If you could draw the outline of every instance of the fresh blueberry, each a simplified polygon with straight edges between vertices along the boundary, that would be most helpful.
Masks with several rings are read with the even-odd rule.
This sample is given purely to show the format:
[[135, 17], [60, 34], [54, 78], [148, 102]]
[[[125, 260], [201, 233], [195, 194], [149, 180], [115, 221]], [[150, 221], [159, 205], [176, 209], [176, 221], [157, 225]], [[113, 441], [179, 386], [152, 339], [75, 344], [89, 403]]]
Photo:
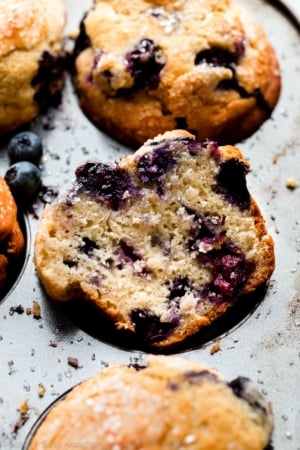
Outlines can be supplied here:
[[12, 192], [16, 200], [20, 206], [27, 206], [31, 204], [34, 199], [37, 195], [42, 185], [41, 177], [41, 173], [37, 166], [30, 162], [26, 161], [19, 161], [9, 167], [4, 177]]
[[12, 137], [8, 144], [8, 154], [12, 163], [20, 161], [28, 161], [34, 164], [38, 165], [43, 153], [43, 148], [41, 139], [38, 135], [33, 132], [29, 131], [25, 131], [19, 133]]

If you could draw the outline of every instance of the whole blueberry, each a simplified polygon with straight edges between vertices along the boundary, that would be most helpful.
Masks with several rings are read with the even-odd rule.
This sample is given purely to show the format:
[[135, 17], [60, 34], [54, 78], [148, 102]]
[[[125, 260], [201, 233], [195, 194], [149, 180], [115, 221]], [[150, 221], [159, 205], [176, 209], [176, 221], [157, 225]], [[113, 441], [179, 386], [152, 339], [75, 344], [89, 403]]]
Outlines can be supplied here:
[[4, 177], [12, 192], [19, 206], [25, 207], [29, 205], [34, 199], [37, 195], [42, 185], [41, 177], [41, 173], [37, 166], [30, 162], [26, 161], [19, 161], [9, 167]]
[[8, 144], [8, 154], [12, 163], [20, 161], [28, 161], [38, 165], [43, 153], [43, 148], [41, 139], [36, 133], [29, 131], [25, 131], [19, 133], [12, 137]]

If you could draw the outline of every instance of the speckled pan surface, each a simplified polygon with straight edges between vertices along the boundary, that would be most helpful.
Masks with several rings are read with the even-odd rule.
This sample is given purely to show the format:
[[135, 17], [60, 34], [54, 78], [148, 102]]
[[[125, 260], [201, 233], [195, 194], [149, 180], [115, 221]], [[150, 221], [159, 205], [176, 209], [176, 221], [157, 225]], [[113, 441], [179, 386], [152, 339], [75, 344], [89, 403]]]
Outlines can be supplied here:
[[[241, 374], [247, 376], [257, 383], [263, 393], [272, 401], [275, 418], [273, 444], [274, 450], [300, 450], [299, 350], [300, 346], [300, 180], [299, 176], [300, 158], [300, 96], [299, 87], [300, 65], [300, 40], [296, 17], [300, 17], [298, 0], [289, 0], [285, 3], [289, 9], [282, 8], [280, 2], [238, 0], [258, 17], [264, 26], [277, 52], [281, 66], [283, 86], [280, 100], [272, 116], [257, 133], [239, 145], [252, 167], [248, 179], [249, 189], [259, 204], [275, 242], [276, 266], [268, 291], [253, 312], [218, 338], [219, 352], [210, 352], [217, 342], [210, 340], [204, 345], [185, 349], [182, 356], [216, 368], [229, 380]], [[143, 357], [143, 352], [118, 346], [89, 332], [88, 327], [81, 327], [56, 304], [49, 301], [37, 279], [33, 264], [33, 245], [38, 219], [31, 214], [26, 217], [27, 247], [25, 265], [19, 279], [0, 305], [0, 449], [22, 449], [23, 443], [33, 424], [54, 400], [74, 385], [112, 363], [127, 363]], [[51, 111], [32, 125], [32, 129], [42, 135], [45, 149], [43, 164], [43, 181], [46, 186], [60, 187], [71, 181], [75, 166], [89, 158], [97, 158], [105, 162], [113, 160], [129, 151], [100, 132], [81, 114], [68, 80], [61, 108]], [[90, 1], [65, 0], [68, 11], [68, 31], [75, 29]], [[4, 144], [0, 149], [0, 175], [4, 175], [8, 162]], [[25, 313], [36, 302], [41, 306], [41, 317]], [[285, 185], [289, 179], [296, 179], [296, 188], [292, 190]], [[28, 410], [24, 417], [18, 409], [27, 406]]]

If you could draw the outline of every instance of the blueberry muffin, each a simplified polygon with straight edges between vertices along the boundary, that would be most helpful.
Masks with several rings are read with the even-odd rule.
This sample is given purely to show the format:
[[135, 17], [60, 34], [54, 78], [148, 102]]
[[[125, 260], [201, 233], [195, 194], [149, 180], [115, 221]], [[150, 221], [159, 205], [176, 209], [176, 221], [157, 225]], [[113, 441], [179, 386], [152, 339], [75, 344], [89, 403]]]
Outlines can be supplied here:
[[62, 0], [16, 0], [12, 1], [0, 0], [0, 135], [9, 132], [31, 121], [52, 102], [56, 102], [63, 84], [62, 45], [63, 32], [65, 21], [65, 14]]
[[77, 168], [75, 181], [66, 194], [62, 193], [43, 213], [35, 241], [35, 262], [38, 274], [50, 297], [61, 302], [81, 297], [91, 302], [112, 319], [118, 329], [132, 330], [138, 340], [160, 348], [181, 342], [222, 315], [240, 295], [249, 293], [268, 280], [274, 268], [273, 242], [267, 231], [258, 207], [246, 188], [245, 176], [250, 168], [238, 149], [230, 146], [218, 147], [212, 140], [201, 143], [185, 131], [173, 130], [148, 141], [136, 153], [122, 158], [112, 165], [95, 162], [87, 162]]
[[129, 3], [125, 0], [97, 0], [81, 22], [80, 31], [74, 50], [74, 80], [80, 104], [88, 117], [103, 130], [125, 144], [136, 147], [158, 134], [176, 128], [186, 129], [196, 135], [199, 140], [212, 139], [224, 144], [232, 144], [250, 135], [269, 117], [278, 99], [280, 88], [280, 78], [277, 58], [262, 27], [248, 12], [229, 0], [188, 0], [183, 2], [159, 0], [135, 0]]
[[154, 450], [186, 449], [195, 450], [226, 450], [230, 449], [257, 450], [265, 449], [269, 442], [273, 424], [272, 412], [269, 404], [258, 391], [256, 387], [248, 378], [240, 377], [228, 382], [214, 370], [182, 358], [166, 356], [150, 356], [146, 365], [130, 367], [114, 365], [104, 370], [76, 387], [61, 401], [54, 406], [40, 426], [27, 450], [75, 449], [84, 448], [103, 450]]
[[0, 297], [4, 293], [7, 286], [9, 271], [13, 269], [17, 258], [21, 256], [25, 246], [24, 236], [19, 224], [17, 214], [17, 206], [9, 187], [6, 182], [5, 179], [0, 176]]

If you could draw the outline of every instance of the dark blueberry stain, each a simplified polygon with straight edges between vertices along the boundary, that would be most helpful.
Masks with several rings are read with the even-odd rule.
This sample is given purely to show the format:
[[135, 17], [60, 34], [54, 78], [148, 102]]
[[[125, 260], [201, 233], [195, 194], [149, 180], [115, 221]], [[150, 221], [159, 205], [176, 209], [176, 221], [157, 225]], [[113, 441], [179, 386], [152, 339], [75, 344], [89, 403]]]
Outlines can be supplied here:
[[75, 44], [73, 52], [73, 58], [76, 59], [79, 54], [87, 48], [91, 47], [91, 42], [86, 32], [84, 21], [87, 15], [86, 13], [80, 23], [78, 36], [75, 42]]
[[272, 109], [266, 101], [261, 91], [257, 86], [252, 92], [248, 92], [244, 87], [239, 84], [236, 74], [236, 66], [245, 53], [245, 42], [242, 40], [235, 42], [235, 51], [231, 52], [225, 49], [218, 47], [214, 47], [202, 51], [197, 54], [195, 58], [195, 65], [205, 63], [215, 67], [225, 67], [230, 69], [232, 73], [232, 78], [230, 79], [221, 80], [216, 89], [225, 90], [233, 90], [237, 92], [241, 98], [249, 98], [253, 97], [256, 99], [256, 103], [259, 108], [265, 112], [268, 118], [271, 114]]
[[[201, 292], [201, 298], [209, 301], [212, 303], [217, 305], [222, 303], [227, 300], [228, 300], [228, 296], [224, 295], [214, 284], [215, 283], [207, 283], [209, 284], [205, 285]], [[201, 303], [201, 302], [202, 301], [198, 302]]]
[[66, 260], [63, 260], [63, 264], [70, 268], [76, 267], [78, 266], [78, 262], [73, 260], [68, 259], [64, 259]]
[[195, 58], [195, 65], [203, 64], [204, 63], [217, 67], [219, 66], [233, 69], [238, 62], [240, 56], [236, 53], [231, 52], [225, 49], [218, 47], [211, 47], [213, 48], [203, 50], [198, 53]]
[[166, 238], [160, 234], [154, 232], [151, 236], [151, 246], [154, 247], [158, 247], [164, 256], [166, 256], [170, 255], [170, 242], [168, 238]]
[[202, 298], [204, 298], [216, 304], [228, 300], [234, 300], [234, 297], [239, 295], [240, 292], [245, 283], [254, 269], [254, 265], [246, 260], [245, 255], [228, 243], [224, 243], [221, 249], [217, 250], [213, 250], [205, 254], [199, 254], [199, 260], [203, 266], [211, 270], [213, 280], [204, 287], [201, 293]]
[[116, 167], [106, 164], [90, 162], [78, 167], [76, 171], [77, 183], [77, 187], [84, 190], [97, 199], [109, 205], [114, 210], [118, 210], [128, 199], [130, 197], [139, 195], [137, 190], [133, 183], [130, 174], [125, 170], [117, 166]]
[[48, 51], [44, 51], [39, 61], [37, 73], [31, 82], [32, 87], [36, 89], [34, 96], [34, 99], [37, 103], [41, 112], [44, 112], [50, 106], [58, 106], [61, 101], [61, 85], [63, 78], [66, 65], [66, 60], [65, 55], [56, 55], [52, 54]]
[[[87, 81], [90, 85], [94, 85], [94, 82], [93, 73], [99, 62], [103, 54], [103, 52], [99, 50], [97, 50], [94, 55], [92, 67], [87, 77]], [[102, 75], [106, 76], [107, 78], [111, 78], [112, 76], [111, 72], [107, 70], [107, 71], [102, 72]]]
[[144, 259], [142, 257], [142, 256], [134, 246], [130, 243], [123, 239], [121, 239], [119, 243], [119, 254], [121, 262], [126, 264], [127, 263], [132, 263], [136, 261]]
[[274, 447], [272, 443], [271, 442], [263, 449], [266, 450], [274, 450]]
[[226, 254], [218, 258], [217, 258], [214, 264], [213, 269], [214, 284], [224, 295], [233, 296], [237, 291], [238, 287], [244, 283], [246, 279], [246, 263], [245, 258], [243, 254]]
[[228, 383], [228, 385], [232, 390], [237, 397], [243, 399], [248, 403], [251, 408], [262, 413], [266, 415], [267, 413], [266, 409], [263, 405], [262, 398], [260, 394], [253, 386], [251, 380], [245, 377], [237, 377], [237, 378]]
[[220, 159], [221, 155], [219, 147], [217, 143], [217, 142], [207, 139], [203, 142], [203, 144], [202, 146], [207, 149], [209, 149], [209, 151], [211, 155], [214, 159], [217, 164], [220, 164]]
[[164, 246], [164, 244], [165, 240], [163, 236], [157, 233], [153, 233], [151, 236], [151, 246], [154, 247], [160, 247], [160, 248]]
[[176, 128], [181, 129], [187, 129], [187, 121], [186, 117], [177, 117], [175, 118]]
[[180, 312], [181, 299], [184, 297], [187, 292], [192, 292], [198, 296], [198, 293], [190, 284], [188, 277], [184, 276], [179, 276], [173, 279], [171, 286], [169, 288], [169, 293], [167, 299], [167, 304], [169, 316], [172, 321], [179, 322], [181, 317]]
[[90, 283], [95, 286], [99, 288], [101, 285], [101, 277], [100, 279], [99, 275], [91, 275], [89, 279], [89, 283]]
[[169, 171], [173, 169], [176, 163], [175, 157], [167, 142], [163, 142], [158, 145], [150, 152], [145, 154], [138, 160], [136, 169], [138, 178], [142, 183], [146, 185], [151, 184], [155, 184], [155, 188], [158, 194], [162, 195], [164, 190], [164, 180], [165, 176]]
[[173, 382], [168, 382], [167, 385], [167, 389], [168, 389], [175, 392], [179, 390], [180, 388], [180, 384], [172, 381]]
[[246, 48], [245, 41], [244, 39], [239, 39], [234, 43], [235, 51], [234, 50], [235, 57], [237, 62], [242, 58], [245, 53]]
[[[122, 269], [126, 264], [132, 264], [137, 261], [143, 261], [143, 257], [141, 253], [129, 242], [122, 238], [119, 243], [118, 255], [119, 257], [119, 263], [117, 266], [118, 269]], [[142, 277], [147, 278], [151, 278], [153, 274], [153, 271], [144, 265], [138, 273]]]
[[196, 211], [190, 208], [186, 207], [187, 213], [194, 216], [194, 225], [191, 231], [189, 240], [188, 241], [188, 247], [190, 251], [198, 251], [202, 243], [208, 246], [213, 246], [217, 244], [225, 235], [226, 231], [222, 229], [225, 221], [225, 217], [221, 216], [202, 215]]
[[131, 51], [127, 52], [125, 57], [127, 69], [134, 80], [134, 87], [138, 89], [148, 87], [153, 89], [157, 87], [160, 81], [160, 73], [165, 65], [162, 49], [150, 39], [141, 39]]
[[261, 91], [257, 86], [253, 91], [249, 92], [242, 86], [238, 82], [235, 76], [231, 79], [221, 80], [218, 85], [216, 89], [227, 90], [233, 90], [237, 92], [241, 98], [249, 98], [253, 97], [256, 99], [256, 103], [259, 108], [264, 111], [267, 117], [271, 116], [272, 109], [265, 99]]
[[185, 378], [192, 384], [197, 384], [201, 383], [206, 380], [212, 381], [213, 382], [217, 382], [219, 381], [216, 375], [210, 371], [206, 369], [203, 370], [198, 371], [194, 371], [196, 370], [185, 372], [184, 374]]
[[215, 192], [221, 195], [229, 202], [237, 206], [241, 211], [246, 210], [250, 208], [250, 195], [246, 183], [246, 176], [248, 169], [245, 164], [238, 159], [233, 158], [223, 163], [221, 167], [220, 171], [217, 177], [217, 183], [214, 188]]
[[173, 280], [173, 283], [170, 289], [169, 296], [168, 295], [169, 300], [177, 299], [184, 296], [191, 288], [190, 287], [188, 277], [178, 277]]
[[92, 240], [87, 237], [83, 237], [82, 239], [83, 243], [80, 247], [79, 250], [80, 252], [90, 256], [92, 255], [94, 250], [99, 248], [97, 244]]
[[131, 313], [131, 320], [135, 327], [135, 333], [141, 340], [147, 344], [154, 344], [160, 341], [165, 339], [172, 334], [173, 330], [178, 326], [178, 319], [176, 318], [168, 322], [161, 322], [158, 316], [154, 314], [154, 313], [147, 309], [134, 309]]

